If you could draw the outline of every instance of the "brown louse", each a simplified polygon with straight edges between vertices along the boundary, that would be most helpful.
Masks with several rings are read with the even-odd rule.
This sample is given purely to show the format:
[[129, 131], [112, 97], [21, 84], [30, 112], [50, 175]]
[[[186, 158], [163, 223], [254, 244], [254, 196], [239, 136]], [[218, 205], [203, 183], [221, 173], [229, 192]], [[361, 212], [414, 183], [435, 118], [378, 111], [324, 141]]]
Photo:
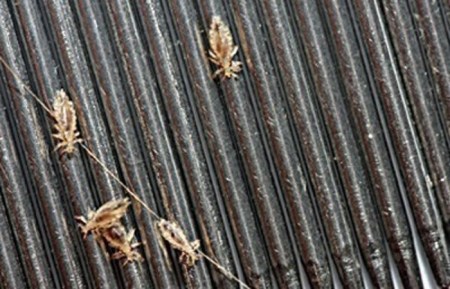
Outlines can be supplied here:
[[54, 138], [58, 140], [58, 144], [55, 148], [55, 151], [60, 150], [61, 153], [71, 155], [75, 150], [75, 144], [83, 141], [79, 136], [80, 134], [77, 130], [77, 119], [73, 103], [68, 97], [63, 89], [57, 91], [53, 105], [53, 110], [51, 114], [55, 121], [54, 130], [55, 128], [56, 133], [52, 134]]
[[[95, 154], [90, 151], [87, 147], [83, 147], [88, 154], [98, 163], [102, 166], [107, 173], [117, 181], [118, 181], [120, 185], [140, 203], [151, 213], [155, 216], [158, 217], [155, 212], [148, 207], [134, 192], [119, 180], [119, 178], [107, 168], [105, 164], [98, 159]], [[28, 93], [48, 112], [52, 115], [51, 111], [27, 85], [23, 81], [20, 77], [7, 63], [0, 55], [0, 61], [7, 69], [25, 88]], [[210, 258], [206, 255], [199, 251], [199, 259], [202, 255], [206, 259], [230, 279], [234, 280], [239, 283], [242, 287], [248, 289], [252, 289], [243, 282], [214, 260]], [[75, 217], [80, 221], [85, 220], [85, 217]], [[86, 222], [83, 223], [86, 224]]]
[[[157, 220], [156, 225], [158, 230], [163, 239], [167, 241], [173, 248], [180, 251], [181, 253], [179, 260], [179, 262], [189, 268], [195, 265], [196, 261], [200, 260], [200, 255], [196, 251], [200, 246], [200, 242], [201, 241], [197, 240], [190, 242], [181, 228], [178, 224], [174, 222], [170, 222], [164, 219], [162, 219], [158, 221]], [[160, 240], [160, 245], [164, 252], [167, 259], [167, 253], [161, 239]]]
[[238, 61], [233, 61], [232, 59], [238, 50], [238, 46], [234, 45], [232, 36], [229, 27], [217, 16], [213, 16], [209, 31], [209, 46], [210, 44], [209, 57], [210, 61], [220, 68], [213, 73], [213, 78], [216, 78], [219, 74], [223, 74], [223, 76], [229, 78], [233, 77], [237, 78], [237, 74], [242, 70], [242, 63]]
[[[120, 259], [125, 258], [124, 266], [130, 262], [136, 261], [140, 262], [143, 261], [143, 257], [134, 249], [141, 245], [138, 243], [132, 243], [133, 237], [134, 239], [135, 229], [133, 229], [127, 233], [123, 225], [118, 223], [107, 229], [101, 230], [101, 235], [108, 245], [113, 248], [117, 251], [110, 257], [113, 259]], [[105, 243], [101, 244], [102, 249], [106, 254], [106, 249], [104, 244]]]
[[88, 213], [87, 219], [83, 216], [77, 216], [74, 218], [82, 223], [80, 226], [83, 233], [84, 239], [91, 232], [93, 232], [94, 236], [98, 236], [100, 233], [100, 231], [108, 228], [120, 222], [120, 220], [125, 214], [130, 202], [127, 197], [123, 199], [115, 200], [108, 201], [95, 211], [90, 210]]
[[74, 218], [81, 223], [80, 226], [83, 233], [83, 237], [86, 238], [89, 233], [92, 233], [105, 255], [109, 257], [106, 247], [106, 243], [117, 251], [112, 255], [112, 259], [117, 259], [126, 258], [124, 265], [133, 261], [143, 261], [143, 257], [133, 249], [140, 245], [139, 243], [131, 243], [134, 236], [134, 229], [127, 233], [120, 220], [125, 214], [127, 209], [130, 204], [128, 198], [118, 200], [112, 200], [104, 204], [98, 209], [95, 211], [89, 211], [87, 220], [84, 216], [78, 216]]

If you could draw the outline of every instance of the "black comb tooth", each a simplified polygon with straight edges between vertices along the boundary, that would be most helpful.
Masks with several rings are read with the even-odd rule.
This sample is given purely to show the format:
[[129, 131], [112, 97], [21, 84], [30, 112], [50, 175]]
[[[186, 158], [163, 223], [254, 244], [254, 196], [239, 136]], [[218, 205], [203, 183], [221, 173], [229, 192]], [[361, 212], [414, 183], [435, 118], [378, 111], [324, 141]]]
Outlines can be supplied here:
[[[208, 67], [203, 64], [204, 55], [199, 42], [196, 19], [204, 13], [209, 15], [203, 21], [203, 27], [207, 27], [214, 16], [219, 14], [222, 21], [233, 28], [233, 22], [229, 21], [224, 12], [218, 10], [213, 13], [207, 12], [207, 5], [218, 5], [219, 2], [211, 1], [203, 6], [202, 11], [195, 11], [195, 4], [188, 1], [169, 1], [171, 12], [184, 52], [187, 56], [185, 65], [193, 93], [191, 101], [194, 113], [198, 115], [203, 128], [209, 150], [212, 156], [212, 160], [224, 198], [224, 202], [229, 215], [233, 218], [231, 225], [236, 241], [236, 246], [244, 272], [249, 280], [249, 285], [254, 288], [272, 288], [270, 266], [262, 235], [254, 209], [253, 200], [242, 165], [242, 161], [239, 157], [239, 152], [230, 122], [231, 113], [227, 110], [224, 97], [217, 88], [216, 84], [210, 81]], [[234, 83], [238, 83], [241, 76], [239, 74]], [[241, 61], [239, 54], [234, 58]], [[232, 39], [237, 39], [235, 34]], [[207, 37], [205, 30], [206, 42]]]
[[[450, 61], [448, 57], [450, 50], [450, 34], [449, 17], [450, 5], [446, 3], [423, 1], [416, 1], [409, 7], [405, 2], [393, 9], [398, 13], [406, 13], [409, 8], [416, 17], [404, 17], [392, 28], [398, 28], [393, 41], [401, 63], [400, 67], [405, 78], [406, 88], [415, 119], [417, 119], [417, 128], [430, 171], [427, 181], [434, 187], [446, 234], [450, 237], [450, 183], [448, 179], [450, 172], [450, 100], [448, 96], [450, 92]], [[413, 26], [422, 31], [424, 35], [417, 35], [407, 26]], [[414, 69], [406, 69], [407, 65]], [[434, 76], [430, 82], [430, 75]], [[408, 37], [399, 37], [404, 34]]]
[[[411, 289], [450, 287], [450, 107], [450, 7], [445, 1], [407, 0], [255, 0], [142, 0], [138, 1], [0, 0], [0, 232], [0, 288], [241, 288], [247, 284], [252, 288], [394, 288], [395, 283]], [[52, 104], [59, 90], [65, 90], [77, 114], [77, 136], [83, 140], [67, 147], [71, 155], [54, 153], [56, 144]], [[83, 239], [81, 216], [109, 201], [122, 199], [130, 204], [121, 224], [116, 223], [106, 232], [95, 228]], [[217, 16], [230, 30], [232, 43], [210, 62], [209, 30], [221, 28], [210, 23]], [[160, 220], [176, 225], [177, 248], [160, 238]], [[234, 44], [239, 49], [231, 56]]]
[[[6, 250], [0, 250], [0, 273], [1, 271], [0, 284], [5, 288], [25, 288], [27, 284], [26, 276], [23, 270], [20, 258], [21, 243], [11, 226], [15, 220], [10, 220], [10, 215], [9, 217], [5, 205], [4, 200], [0, 198], [0, 228], [1, 232], [0, 237], [0, 243], [3, 248], [9, 248]], [[3, 191], [3, 185], [6, 190], [6, 185], [4, 182], [0, 182], [0, 195], [5, 195], [7, 194]], [[0, 175], [4, 174], [3, 162], [0, 162]]]
[[377, 200], [378, 210], [383, 224], [389, 247], [400, 272], [400, 276], [405, 286], [409, 288], [421, 288], [420, 274], [412, 242], [412, 233], [408, 227], [408, 221], [402, 200], [401, 192], [397, 185], [397, 177], [391, 162], [389, 151], [384, 134], [387, 130], [383, 120], [378, 119], [377, 100], [370, 96], [372, 93], [370, 85], [370, 81], [365, 72], [364, 53], [359, 51], [360, 35], [353, 29], [351, 9], [341, 8], [346, 6], [345, 1], [331, 1], [323, 4], [332, 37], [333, 43], [336, 48], [337, 58], [341, 74], [346, 76], [343, 81], [356, 133], [362, 143], [363, 154], [368, 170], [368, 174], [372, 182], [374, 200]]
[[[426, 156], [422, 149], [426, 143], [420, 144], [420, 138], [415, 124], [430, 119], [416, 119], [408, 104], [407, 94], [400, 77], [400, 69], [396, 64], [393, 47], [388, 37], [387, 28], [379, 20], [382, 15], [380, 7], [375, 3], [368, 5], [356, 0], [355, 5], [355, 11], [361, 26], [361, 36], [366, 46], [368, 59], [373, 69], [373, 79], [375, 87], [380, 93], [376, 96], [381, 105], [380, 111], [386, 119], [389, 132], [401, 175], [402, 181], [405, 185], [406, 193], [404, 197], [405, 204], [409, 201], [420, 238], [439, 286], [448, 286], [450, 279], [450, 274], [447, 270], [450, 256], [441, 217], [430, 177], [430, 168], [426, 163]], [[403, 56], [398, 56], [401, 60], [400, 65], [405, 65]]]

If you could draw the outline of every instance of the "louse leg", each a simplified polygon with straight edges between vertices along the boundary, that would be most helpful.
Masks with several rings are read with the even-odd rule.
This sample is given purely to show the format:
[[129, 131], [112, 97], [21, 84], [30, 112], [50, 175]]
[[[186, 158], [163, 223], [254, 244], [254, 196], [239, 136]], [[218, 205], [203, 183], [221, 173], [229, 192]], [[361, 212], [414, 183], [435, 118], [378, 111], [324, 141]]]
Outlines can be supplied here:
[[217, 60], [210, 58], [210, 61], [217, 66], [221, 66], [221, 62], [220, 62]]
[[83, 224], [78, 224], [81, 229], [81, 230], [83, 234], [83, 239], [86, 239], [89, 232], [86, 228], [86, 226], [87, 222], [88, 222], [84, 216], [75, 216], [75, 220]]
[[239, 61], [232, 61], [232, 63], [231, 67], [234, 72], [238, 72], [242, 70], [242, 67], [243, 63]]
[[[133, 261], [142, 262], [144, 259], [143, 258], [138, 252], [132, 251], [130, 255], [128, 256], [127, 257], [127, 261]], [[132, 245], [131, 245], [132, 247], [134, 246]]]
[[236, 54], [238, 50], [238, 46], [234, 46], [233, 49], [230, 54], [230, 58], [231, 58]]
[[138, 253], [136, 252], [132, 252], [133, 259], [137, 261], [141, 262], [143, 261], [143, 257]]
[[211, 62], [218, 66], [222, 65], [219, 63], [221, 63], [218, 58], [214, 56], [210, 56], [209, 59]]
[[221, 68], [217, 70], [216, 70], [212, 77], [214, 79], [218, 77], [224, 70], [225, 69]]
[[138, 242], [134, 243], [130, 245], [132, 249], [134, 249], [142, 245], [142, 243], [141, 242]]
[[75, 220], [84, 224], [84, 226], [87, 222], [86, 218], [83, 216], [75, 216]]
[[63, 141], [64, 140], [64, 136], [63, 136], [59, 133], [54, 133], [56, 134], [52, 134], [52, 135], [55, 139]]
[[83, 141], [83, 139], [82, 138], [78, 138], [73, 141], [74, 145], [76, 143], [82, 143]]
[[216, 61], [212, 59], [210, 59], [213, 64], [220, 67], [221, 66], [222, 66], [219, 61]]
[[[65, 142], [59, 142], [53, 150], [52, 153], [54, 153], [58, 151], [60, 149], [67, 145], [67, 143]], [[60, 156], [64, 153], [64, 149], [62, 149], [60, 155]]]
[[116, 253], [112, 254], [111, 259], [116, 260], [116, 259], [120, 259], [126, 256], [124, 253], [119, 251], [120, 252], [114, 252]]
[[133, 238], [134, 238], [135, 230], [136, 229], [131, 229], [133, 230], [129, 231], [126, 237], [126, 239], [130, 244]]
[[96, 241], [99, 245], [106, 259], [109, 260], [110, 258], [110, 256], [107, 250], [106, 244], [104, 240], [99, 236], [96, 235], [95, 238]]
[[[128, 243], [131, 243], [132, 239], [133, 240], [135, 232], [135, 229], [132, 229], [127, 235], [126, 239]], [[130, 245], [132, 249], [139, 247], [141, 244], [141, 242], [137, 242], [135, 243], [134, 243]]]
[[238, 78], [238, 74], [242, 69], [241, 64], [242, 66], [242, 63], [237, 61], [233, 61], [231, 67], [229, 69], [229, 73], [230, 77], [237, 78]]
[[213, 60], [217, 60], [218, 58], [217, 56], [213, 51], [209, 50], [208, 53], [210, 57], [209, 57], [213, 62]]
[[210, 59], [212, 63], [217, 66], [222, 66], [220, 62], [214, 59], [210, 58], [209, 61]]
[[134, 261], [133, 257], [127, 257], [124, 262], [123, 261], [122, 267], [124, 267], [129, 263], [133, 262]]

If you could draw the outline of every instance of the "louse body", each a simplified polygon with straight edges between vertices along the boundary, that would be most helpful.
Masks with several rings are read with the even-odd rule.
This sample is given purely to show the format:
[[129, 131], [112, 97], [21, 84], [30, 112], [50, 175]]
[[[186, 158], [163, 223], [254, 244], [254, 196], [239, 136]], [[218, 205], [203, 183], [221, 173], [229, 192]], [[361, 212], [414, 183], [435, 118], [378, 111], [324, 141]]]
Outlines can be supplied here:
[[120, 259], [125, 258], [125, 261], [123, 265], [125, 265], [130, 262], [143, 260], [142, 256], [137, 252], [134, 249], [140, 245], [140, 243], [136, 243], [132, 244], [132, 239], [133, 241], [135, 231], [134, 229], [127, 233], [123, 225], [119, 224], [115, 224], [115, 225], [107, 229], [103, 230], [101, 235], [109, 246], [117, 250], [117, 252], [112, 255], [112, 259]]
[[220, 68], [213, 74], [213, 78], [214, 78], [221, 74], [225, 77], [229, 78], [234, 77], [236, 78], [238, 73], [242, 70], [242, 63], [238, 61], [233, 61], [232, 59], [238, 50], [238, 46], [234, 45], [232, 36], [229, 27], [225, 24], [222, 21], [219, 17], [215, 16], [212, 20], [209, 32], [209, 46], [210, 44], [209, 57], [210, 61]]
[[80, 135], [77, 129], [77, 119], [74, 107], [72, 101], [70, 101], [67, 95], [63, 90], [58, 90], [53, 103], [53, 109], [52, 116], [55, 121], [54, 130], [57, 132], [53, 134], [54, 138], [58, 140], [58, 143], [55, 150], [60, 150], [61, 153], [71, 155], [75, 150], [75, 144], [80, 142], [83, 140], [78, 136]]
[[200, 245], [200, 241], [196, 240], [192, 242], [189, 241], [183, 231], [178, 224], [163, 219], [155, 223], [163, 239], [167, 241], [173, 248], [179, 250], [181, 253], [179, 260], [180, 262], [188, 267], [191, 267], [195, 265], [196, 261], [198, 261], [200, 257], [196, 252]]
[[112, 259], [120, 259], [125, 258], [124, 266], [125, 265], [130, 262], [143, 260], [142, 256], [137, 252], [134, 249], [139, 246], [139, 243], [131, 243], [134, 237], [134, 229], [127, 233], [120, 220], [125, 214], [130, 203], [127, 197], [123, 199], [110, 201], [101, 206], [98, 210], [89, 212], [87, 220], [84, 216], [77, 216], [75, 219], [82, 223], [80, 226], [85, 239], [89, 233], [92, 233], [95, 239], [101, 247], [105, 255], [109, 257], [106, 247], [106, 243], [117, 251], [112, 255]]
[[98, 210], [94, 211], [89, 211], [87, 220], [84, 216], [78, 216], [75, 218], [84, 224], [80, 226], [84, 235], [84, 239], [92, 230], [95, 236], [99, 234], [98, 230], [103, 230], [108, 228], [118, 223], [120, 223], [120, 219], [125, 215], [127, 209], [130, 203], [127, 197], [123, 199], [110, 201], [102, 205]]

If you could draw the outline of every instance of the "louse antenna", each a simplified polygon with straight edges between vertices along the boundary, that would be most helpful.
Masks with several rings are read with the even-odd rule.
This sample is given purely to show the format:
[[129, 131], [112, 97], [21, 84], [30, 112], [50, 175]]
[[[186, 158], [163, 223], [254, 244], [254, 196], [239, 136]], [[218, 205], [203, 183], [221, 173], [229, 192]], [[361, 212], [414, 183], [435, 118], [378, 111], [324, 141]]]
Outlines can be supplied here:
[[[123, 182], [86, 146], [82, 143], [78, 143], [88, 155], [104, 169], [104, 171], [116, 181], [117, 181], [120, 186], [125, 189], [128, 194], [139, 203], [154, 217], [158, 220], [163, 219], [153, 210], [134, 192]], [[1, 55], [0, 57], [0, 61], [4, 66], [16, 79], [22, 86], [37, 102], [50, 116], [53, 116], [53, 112], [29, 87], [14, 70], [4, 59]], [[203, 257], [220, 271], [228, 278], [235, 281], [245, 289], [252, 289], [237, 277], [230, 272], [220, 264], [199, 249], [197, 249], [196, 252]]]

